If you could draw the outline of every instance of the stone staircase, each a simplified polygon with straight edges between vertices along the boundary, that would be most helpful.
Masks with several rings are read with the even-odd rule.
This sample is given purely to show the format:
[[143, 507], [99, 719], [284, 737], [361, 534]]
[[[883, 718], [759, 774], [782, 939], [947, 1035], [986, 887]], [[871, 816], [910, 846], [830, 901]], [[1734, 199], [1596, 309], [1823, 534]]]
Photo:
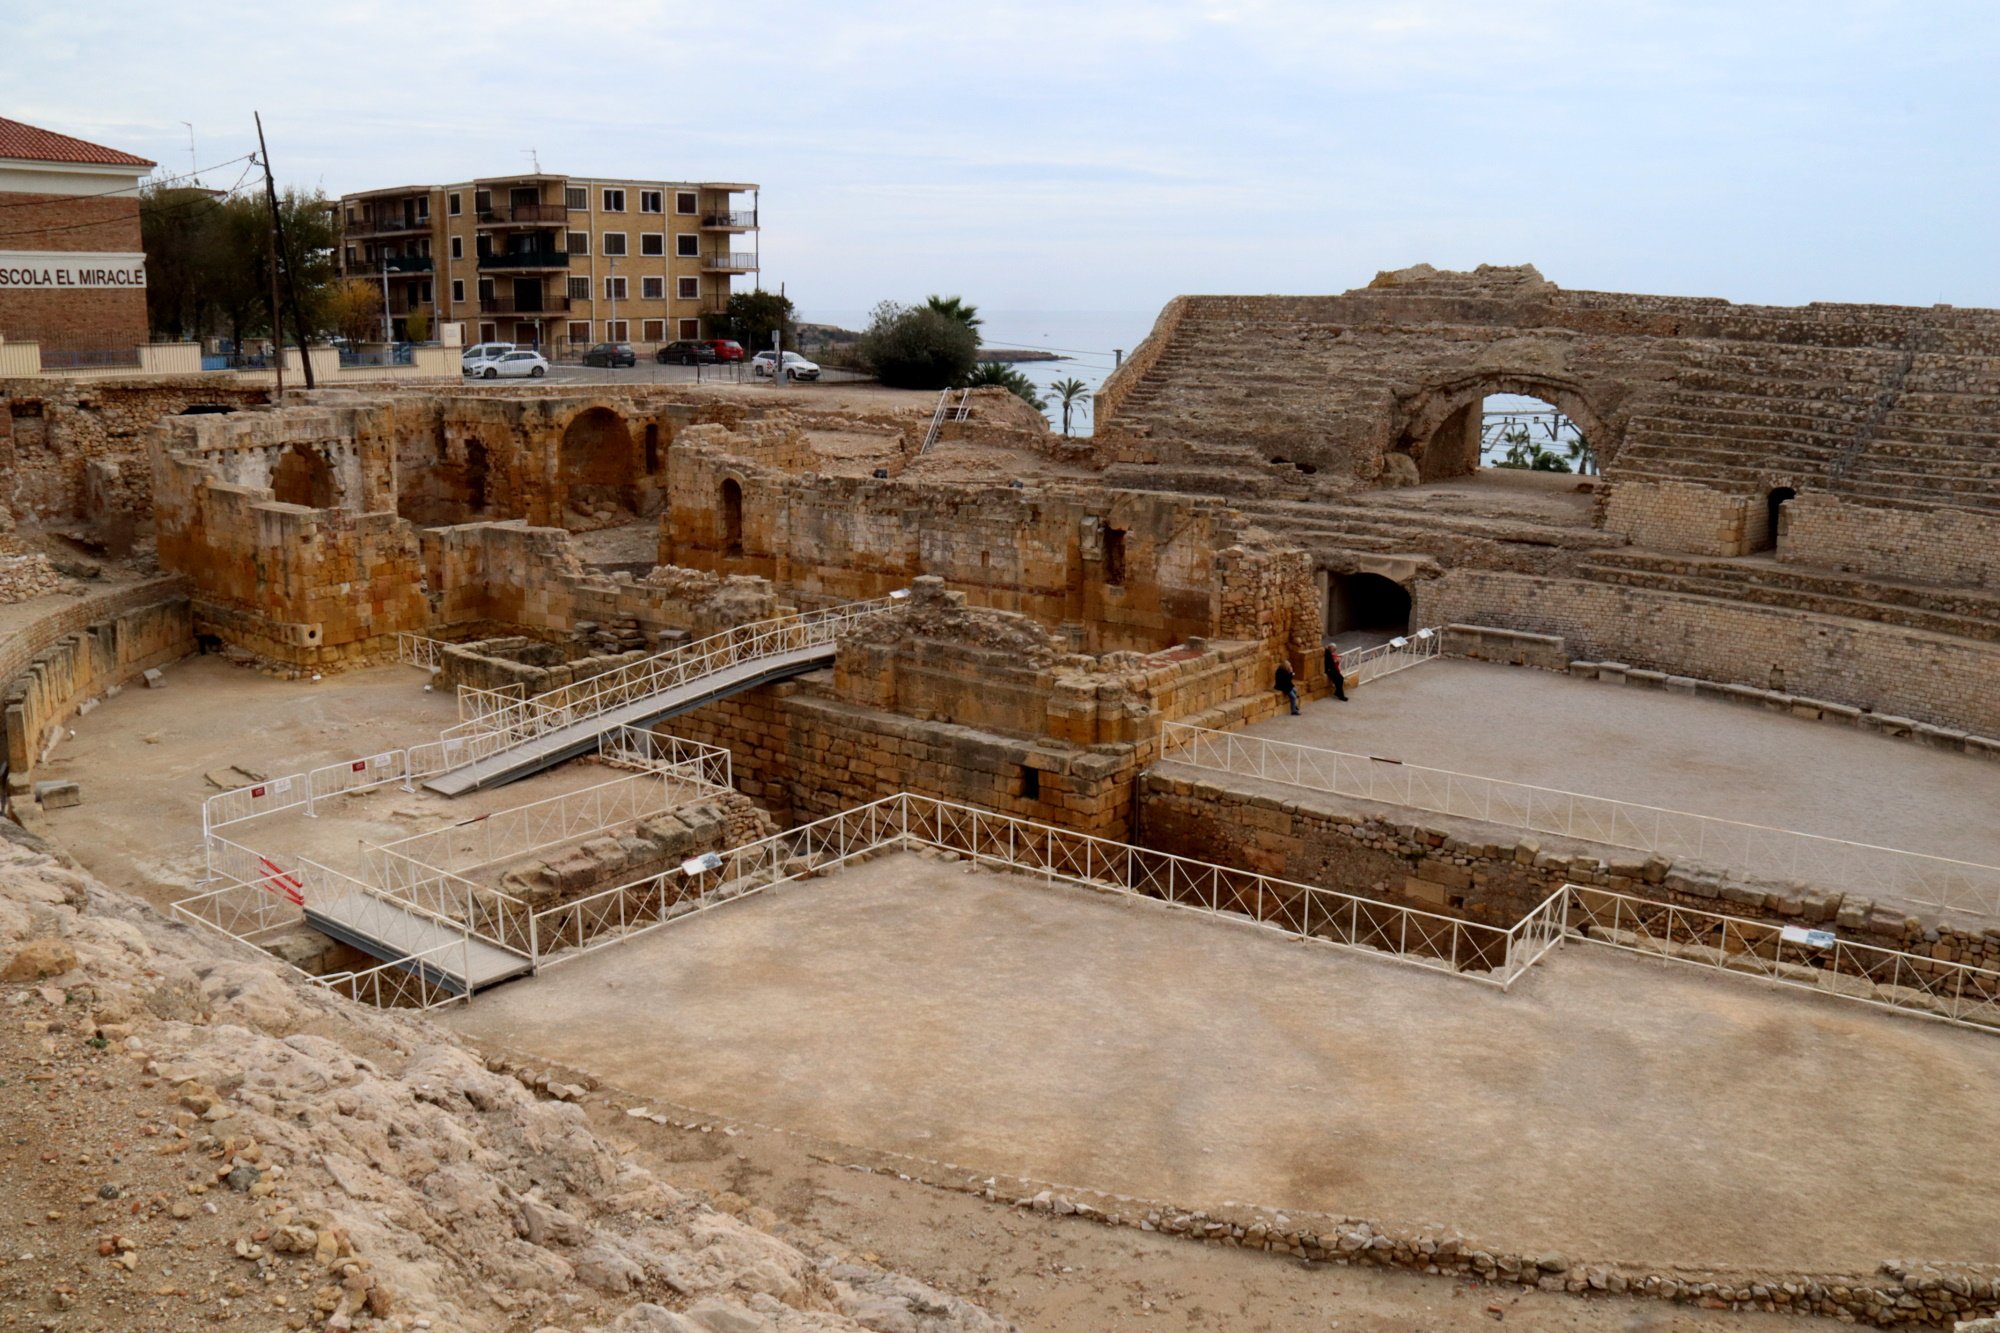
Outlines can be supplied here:
[[1728, 558], [1667, 554], [1627, 548], [1594, 552], [1577, 565], [1576, 576], [1594, 582], [1801, 611], [1822, 616], [1884, 624], [1977, 641], [2000, 643], [2000, 594], [1961, 587], [1871, 578], [1781, 564], [1768, 558]]

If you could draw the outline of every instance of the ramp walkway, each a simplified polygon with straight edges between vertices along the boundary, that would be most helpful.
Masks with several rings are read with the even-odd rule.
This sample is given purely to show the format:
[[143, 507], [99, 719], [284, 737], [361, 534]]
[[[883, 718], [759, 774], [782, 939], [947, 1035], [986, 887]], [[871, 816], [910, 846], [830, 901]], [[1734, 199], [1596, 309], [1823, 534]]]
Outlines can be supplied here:
[[461, 997], [530, 971], [532, 964], [528, 956], [489, 943], [431, 915], [411, 910], [357, 884], [348, 891], [308, 896], [304, 909], [306, 923], [323, 933], [387, 963], [400, 965], [426, 981]]
[[411, 775], [427, 774], [425, 788], [449, 796], [511, 782], [597, 748], [603, 735], [621, 728], [647, 725], [767, 683], [803, 674], [832, 663], [840, 634], [900, 604], [909, 594], [903, 589], [886, 597], [750, 624], [524, 699], [489, 691], [461, 689], [461, 707], [471, 707], [475, 716], [444, 732], [439, 741], [409, 751]]

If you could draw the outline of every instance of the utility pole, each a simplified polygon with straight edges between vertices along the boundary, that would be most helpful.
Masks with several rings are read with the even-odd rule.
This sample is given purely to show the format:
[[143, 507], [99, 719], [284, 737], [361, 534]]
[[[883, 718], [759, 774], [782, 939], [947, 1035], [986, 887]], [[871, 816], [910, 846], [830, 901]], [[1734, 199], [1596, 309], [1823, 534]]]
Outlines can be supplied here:
[[[253, 111], [260, 144], [259, 155], [264, 168], [267, 198], [272, 221], [273, 323], [279, 369], [278, 392], [282, 397], [282, 323], [278, 307], [279, 267], [283, 261], [284, 245], [284, 231], [260, 115]], [[284, 285], [301, 355], [305, 384], [308, 389], [316, 388], [309, 352], [305, 342], [306, 330], [299, 310], [293, 277], [287, 264], [284, 273]]]
[[386, 249], [378, 242], [377, 250], [380, 267], [380, 279], [382, 303], [382, 338], [385, 344], [393, 342], [389, 295], [389, 289], [387, 285], [388, 259]]

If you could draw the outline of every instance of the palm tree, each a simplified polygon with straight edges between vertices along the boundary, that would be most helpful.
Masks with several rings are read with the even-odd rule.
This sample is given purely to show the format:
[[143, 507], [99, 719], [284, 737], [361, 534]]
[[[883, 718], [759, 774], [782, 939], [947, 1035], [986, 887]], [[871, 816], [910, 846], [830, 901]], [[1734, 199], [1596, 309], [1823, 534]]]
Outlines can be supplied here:
[[926, 308], [959, 322], [977, 335], [983, 322], [978, 315], [976, 306], [965, 303], [959, 296], [943, 297], [933, 294], [926, 300]]
[[960, 380], [958, 387], [972, 388], [981, 387], [999, 387], [1007, 389], [1039, 411], [1045, 409], [1046, 404], [1037, 393], [1031, 380], [1020, 371], [1002, 363], [986, 362], [978, 365], [975, 370]]
[[1053, 382], [1050, 386], [1050, 392], [1054, 394], [1062, 412], [1062, 432], [1067, 438], [1071, 433], [1072, 410], [1089, 411], [1088, 385], [1073, 377]]

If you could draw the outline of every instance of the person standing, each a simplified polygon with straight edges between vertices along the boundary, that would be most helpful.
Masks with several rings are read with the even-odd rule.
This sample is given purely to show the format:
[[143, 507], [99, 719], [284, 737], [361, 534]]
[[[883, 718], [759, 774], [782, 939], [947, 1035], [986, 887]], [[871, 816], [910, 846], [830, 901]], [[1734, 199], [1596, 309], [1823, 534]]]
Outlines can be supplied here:
[[1273, 688], [1288, 699], [1291, 715], [1299, 715], [1300, 711], [1298, 694], [1294, 674], [1288, 662], [1281, 660], [1276, 669]]
[[1335, 646], [1330, 643], [1323, 648], [1323, 661], [1325, 672], [1332, 685], [1334, 696], [1337, 700], [1346, 701], [1347, 697], [1344, 690], [1344, 667], [1340, 654]]

